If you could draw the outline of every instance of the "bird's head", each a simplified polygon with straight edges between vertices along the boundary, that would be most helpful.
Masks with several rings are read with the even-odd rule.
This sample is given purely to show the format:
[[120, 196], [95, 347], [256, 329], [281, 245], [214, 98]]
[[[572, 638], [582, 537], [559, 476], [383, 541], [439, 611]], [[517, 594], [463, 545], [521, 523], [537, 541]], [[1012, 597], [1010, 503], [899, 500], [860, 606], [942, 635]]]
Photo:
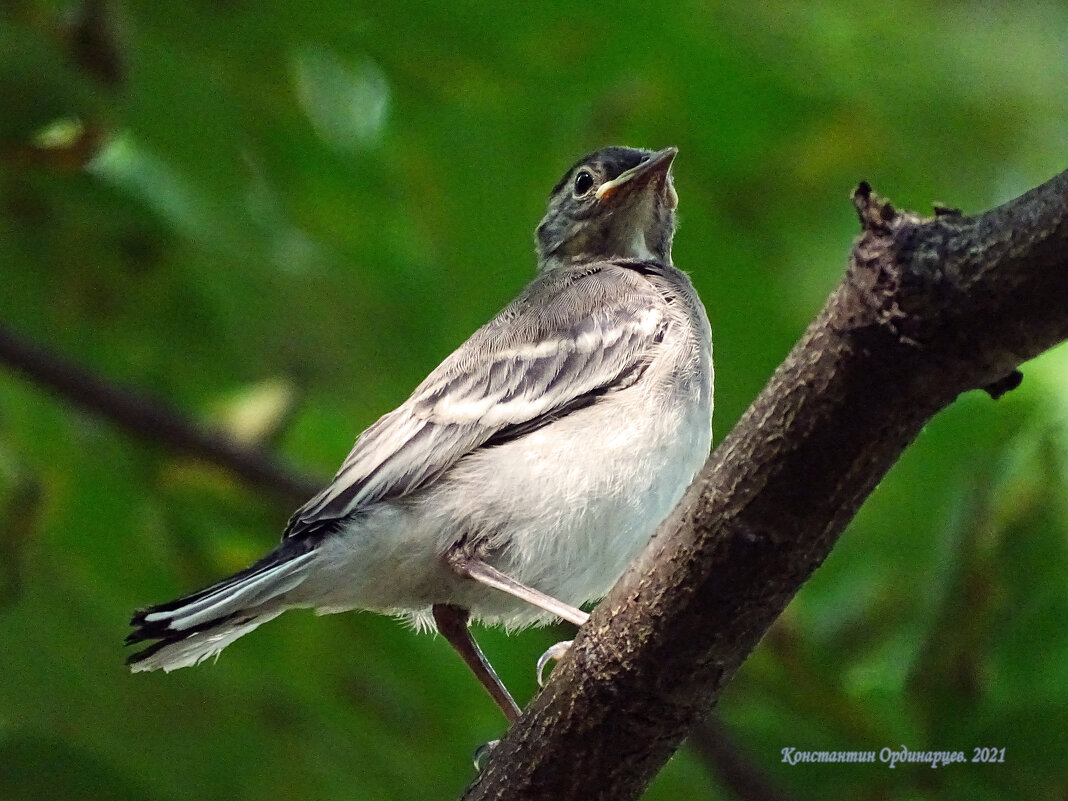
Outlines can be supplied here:
[[652, 260], [670, 264], [678, 198], [669, 169], [678, 150], [674, 146], [658, 151], [609, 146], [584, 157], [566, 173], [550, 194], [548, 209], [536, 232], [539, 265], [543, 271], [578, 262], [612, 258], [630, 258]]

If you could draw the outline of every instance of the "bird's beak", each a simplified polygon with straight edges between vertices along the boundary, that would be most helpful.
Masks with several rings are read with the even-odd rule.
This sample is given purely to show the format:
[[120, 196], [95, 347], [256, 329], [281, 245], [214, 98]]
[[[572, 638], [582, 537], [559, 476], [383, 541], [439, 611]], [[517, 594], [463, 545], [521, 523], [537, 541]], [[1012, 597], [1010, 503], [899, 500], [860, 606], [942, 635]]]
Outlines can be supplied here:
[[677, 201], [677, 197], [666, 177], [674, 158], [679, 151], [674, 147], [669, 147], [655, 153], [640, 164], [624, 172], [614, 179], [601, 185], [596, 192], [596, 199], [603, 201], [621, 191], [628, 192], [648, 184], [655, 179], [662, 179], [670, 204], [673, 208]]

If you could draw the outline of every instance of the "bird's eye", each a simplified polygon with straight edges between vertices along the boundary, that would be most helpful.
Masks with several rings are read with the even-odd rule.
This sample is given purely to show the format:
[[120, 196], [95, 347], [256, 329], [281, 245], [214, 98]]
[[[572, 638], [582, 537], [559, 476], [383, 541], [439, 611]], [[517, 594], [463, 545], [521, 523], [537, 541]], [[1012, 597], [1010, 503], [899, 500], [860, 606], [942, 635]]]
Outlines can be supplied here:
[[587, 194], [594, 184], [594, 177], [587, 169], [581, 169], [576, 176], [574, 186], [574, 193], [576, 197], [581, 197]]

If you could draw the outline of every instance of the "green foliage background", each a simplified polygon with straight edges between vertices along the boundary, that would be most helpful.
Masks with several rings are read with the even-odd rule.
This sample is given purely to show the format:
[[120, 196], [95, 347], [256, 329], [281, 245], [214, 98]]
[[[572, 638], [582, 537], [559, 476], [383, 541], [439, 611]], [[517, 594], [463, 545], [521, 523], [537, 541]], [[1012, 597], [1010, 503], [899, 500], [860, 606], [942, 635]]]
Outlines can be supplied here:
[[[507, 3], [179, 3], [18, 0], [0, 5], [0, 322], [111, 379], [163, 397], [193, 417], [265, 441], [308, 470], [331, 473], [359, 431], [403, 399], [427, 371], [518, 291], [533, 273], [531, 234], [551, 185], [580, 154], [609, 143], [681, 148], [675, 169], [682, 208], [675, 261], [691, 273], [713, 320], [717, 366], [716, 439], [730, 429], [839, 279], [857, 225], [847, 195], [861, 178], [902, 206], [924, 210], [937, 200], [973, 213], [1009, 199], [1068, 166], [1068, 12], [1063, 4], [644, 3], [517, 6]], [[230, 648], [216, 664], [167, 675], [128, 675], [121, 644], [130, 610], [212, 582], [269, 549], [291, 507], [218, 471], [130, 437], [0, 369], [0, 797], [14, 799], [451, 799], [471, 780], [470, 753], [503, 730], [502, 719], [445, 644], [373, 615], [287, 615]], [[1062, 799], [1068, 792], [1068, 590], [1068, 352], [1061, 348], [1024, 367], [1024, 386], [997, 402], [972, 392], [933, 422], [901, 460], [727, 692], [718, 710], [739, 743], [773, 780], [798, 799]], [[945, 766], [783, 765], [780, 748], [874, 750], [904, 746], [917, 751], [1005, 747], [1005, 763]], [[536, 655], [567, 633], [564, 627], [512, 636], [480, 631], [486, 649], [520, 700], [533, 694]], [[649, 799], [733, 797], [695, 753], [684, 748], [648, 791]]]

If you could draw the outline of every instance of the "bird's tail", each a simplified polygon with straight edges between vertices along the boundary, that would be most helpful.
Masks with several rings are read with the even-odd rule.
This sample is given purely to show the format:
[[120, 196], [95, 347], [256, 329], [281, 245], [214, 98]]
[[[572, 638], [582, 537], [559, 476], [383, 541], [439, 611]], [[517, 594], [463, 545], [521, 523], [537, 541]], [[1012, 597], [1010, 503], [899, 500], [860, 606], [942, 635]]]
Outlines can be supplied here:
[[126, 645], [153, 639], [153, 644], [128, 658], [127, 663], [134, 672], [162, 669], [168, 671], [197, 664], [218, 653], [235, 640], [283, 612], [288, 606], [283, 597], [299, 586], [306, 579], [308, 566], [315, 559], [315, 547], [309, 542], [286, 540], [273, 552], [248, 568], [212, 586], [178, 600], [137, 611], [130, 622], [135, 629], [126, 639]]

